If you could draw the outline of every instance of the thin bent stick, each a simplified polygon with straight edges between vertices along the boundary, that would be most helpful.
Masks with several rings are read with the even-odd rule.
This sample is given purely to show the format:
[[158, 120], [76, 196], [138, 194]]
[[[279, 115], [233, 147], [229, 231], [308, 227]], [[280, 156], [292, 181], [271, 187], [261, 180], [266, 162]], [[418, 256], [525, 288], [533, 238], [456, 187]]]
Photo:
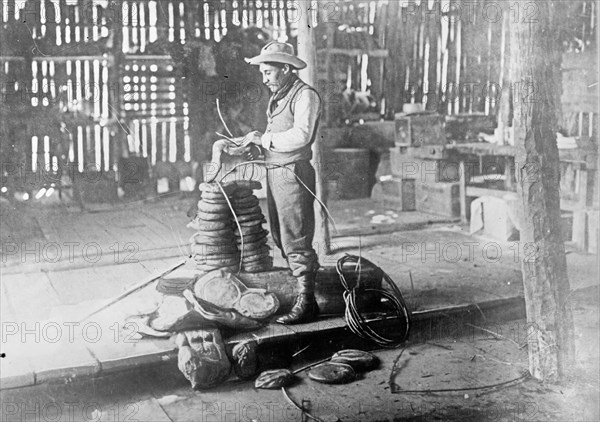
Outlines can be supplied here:
[[227, 140], [234, 144], [234, 145], [238, 147], [242, 146], [242, 143], [237, 143], [234, 139], [222, 134], [218, 132], [215, 132], [215, 134], [221, 137], [222, 137]]
[[215, 132], [215, 134], [226, 139], [235, 143], [232, 138], [223, 134], [219, 132]]
[[231, 137], [233, 138], [234, 137], [232, 133], [225, 122], [221, 112], [220, 107], [219, 99], [217, 97], [216, 99], [216, 103], [218, 114], [220, 118], [223, 125], [230, 136]]
[[222, 192], [227, 203], [231, 211], [240, 234], [241, 243], [241, 247], [240, 260], [238, 274], [241, 272], [243, 260], [244, 246], [244, 237], [241, 226], [239, 223], [237, 216], [229, 199], [227, 194], [219, 181], [216, 181], [216, 183]]
[[174, 271], [185, 264], [187, 262], [183, 261], [173, 266], [159, 275], [155, 276], [151, 276], [150, 278], [139, 283], [130, 288], [126, 291], [114, 298], [109, 300], [108, 302], [97, 308], [78, 321], [80, 323], [84, 322], [91, 317], [104, 310], [116, 303], [120, 301], [131, 294], [140, 290], [153, 282], [158, 280]]

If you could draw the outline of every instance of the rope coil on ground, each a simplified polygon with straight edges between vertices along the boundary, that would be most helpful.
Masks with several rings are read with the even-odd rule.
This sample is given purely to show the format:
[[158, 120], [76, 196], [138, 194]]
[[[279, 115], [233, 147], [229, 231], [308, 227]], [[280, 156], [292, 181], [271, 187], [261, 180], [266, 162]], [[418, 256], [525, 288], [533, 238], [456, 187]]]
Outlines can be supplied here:
[[[337, 260], [336, 269], [341, 283], [345, 290], [343, 297], [346, 305], [345, 318], [348, 326], [353, 333], [361, 338], [372, 341], [378, 345], [384, 347], [395, 347], [408, 339], [410, 328], [411, 316], [400, 290], [389, 276], [379, 267], [370, 261], [364, 258], [351, 255], [347, 255]], [[370, 327], [367, 321], [361, 314], [357, 305], [357, 299], [363, 293], [376, 293], [386, 300], [392, 305], [394, 313], [397, 317], [404, 325], [404, 329], [400, 335], [394, 338], [389, 338], [380, 334]], [[360, 285], [361, 270], [363, 263], [379, 271], [382, 276], [382, 280], [388, 284], [392, 293], [382, 289], [362, 288]], [[343, 268], [345, 263], [355, 263], [355, 269], [359, 269], [355, 286], [351, 288], [344, 275]]]

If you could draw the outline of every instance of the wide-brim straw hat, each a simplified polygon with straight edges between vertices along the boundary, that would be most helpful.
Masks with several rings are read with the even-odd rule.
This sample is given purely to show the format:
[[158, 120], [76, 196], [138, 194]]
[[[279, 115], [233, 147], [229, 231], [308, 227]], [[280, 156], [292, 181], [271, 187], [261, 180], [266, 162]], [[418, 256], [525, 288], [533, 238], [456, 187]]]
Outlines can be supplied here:
[[304, 69], [307, 65], [304, 61], [297, 57], [294, 52], [294, 47], [290, 44], [281, 42], [273, 41], [264, 46], [261, 51], [260, 55], [247, 59], [246, 62], [252, 65], [258, 65], [262, 63], [273, 62], [288, 64], [298, 69]]

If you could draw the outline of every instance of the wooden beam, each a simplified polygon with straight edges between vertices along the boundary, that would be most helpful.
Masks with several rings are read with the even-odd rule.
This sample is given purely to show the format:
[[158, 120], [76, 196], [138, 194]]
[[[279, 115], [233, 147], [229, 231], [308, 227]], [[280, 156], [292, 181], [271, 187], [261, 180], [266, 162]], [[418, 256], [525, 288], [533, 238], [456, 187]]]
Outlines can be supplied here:
[[36, 56], [32, 57], [32, 61], [54, 61], [55, 63], [62, 62], [79, 60], [84, 61], [88, 61], [95, 60], [102, 61], [107, 59], [107, 57], [102, 55], [74, 55], [72, 56]]
[[[510, 112], [510, 102], [508, 92], [505, 92], [500, 98], [500, 102], [497, 115], [497, 127], [496, 131], [497, 141], [499, 145], [505, 145], [508, 141], [505, 136], [506, 128], [508, 124]], [[509, 63], [509, 56], [506, 50], [506, 42], [509, 18], [506, 14], [503, 18], [501, 33], [500, 66], [500, 70], [499, 79], [501, 92], [509, 86], [507, 66]]]
[[354, 49], [350, 49], [332, 48], [330, 49], [319, 49], [317, 52], [318, 54], [341, 55], [352, 57], [367, 55], [371, 58], [386, 58], [390, 55], [387, 49], [368, 50]]
[[460, 176], [459, 186], [460, 194], [459, 192], [460, 199], [460, 203], [461, 223], [466, 224], [467, 222], [467, 215], [468, 215], [466, 207], [467, 185], [466, 187], [468, 176], [466, 173], [466, 168], [464, 160], [459, 161], [459, 178]]
[[[307, 67], [300, 71], [300, 77], [311, 86], [316, 87], [317, 77], [316, 42], [316, 35], [313, 22], [311, 18], [312, 14], [311, 6], [314, 3], [307, 1], [299, 3], [301, 8], [298, 25], [298, 56], [307, 62]], [[315, 234], [313, 242], [316, 246], [317, 254], [322, 255], [326, 255], [330, 253], [330, 238], [328, 222], [326, 213], [318, 201], [315, 201]], [[326, 194], [323, 177], [323, 161], [322, 148], [319, 133], [317, 133], [316, 140], [312, 146], [313, 156], [312, 163], [316, 173], [316, 181], [315, 192], [316, 196], [322, 203], [326, 204]]]
[[[297, 295], [298, 284], [297, 280], [288, 269], [279, 269], [275, 268], [271, 271], [259, 273], [240, 273], [236, 275], [250, 288], [261, 288], [274, 293], [280, 301], [280, 307], [278, 314], [288, 312], [291, 308]], [[344, 289], [340, 282], [339, 275], [334, 267], [322, 267], [317, 273], [317, 278], [315, 295], [322, 314], [342, 314], [346, 308], [343, 298]], [[379, 270], [372, 268], [365, 268], [361, 276], [361, 285], [366, 289], [374, 289], [381, 288], [382, 275]], [[361, 298], [371, 311], [380, 310], [380, 301], [376, 295], [366, 294]], [[344, 268], [344, 274], [351, 286], [357, 281], [356, 273]]]
[[465, 196], [470, 197], [492, 196], [501, 199], [505, 197], [506, 195], [511, 193], [511, 191], [507, 190], [496, 189], [484, 188], [472, 186], [466, 186]]
[[114, 135], [110, 136], [111, 140], [110, 149], [110, 162], [111, 168], [115, 163], [119, 165], [120, 158], [124, 155], [124, 151], [128, 149], [127, 144], [127, 135], [122, 127], [121, 121], [125, 118], [122, 109], [123, 100], [120, 93], [122, 85], [122, 64], [124, 55], [122, 51], [123, 33], [123, 27], [122, 22], [117, 19], [113, 19], [111, 23], [113, 36], [113, 42], [109, 59], [109, 98], [108, 103], [112, 105], [109, 114], [111, 118], [119, 122], [113, 129]]
[[[333, 89], [336, 90], [337, 76], [336, 78], [337, 69], [332, 68], [335, 64], [335, 57], [331, 52], [334, 48], [336, 28], [336, 22], [324, 22], [326, 26], [327, 42], [327, 48], [325, 52], [326, 56], [326, 78], [327, 76], [326, 84], [326, 88], [325, 92], [329, 92], [332, 83], [333, 85]], [[330, 101], [326, 101], [323, 108], [325, 113], [325, 127], [335, 127], [336, 125], [334, 121], [333, 110], [334, 103]]]
[[172, 57], [169, 55], [138, 55], [128, 54], [123, 57], [127, 60], [142, 60], [157, 61], [161, 61], [172, 62]]
[[[0, 56], [0, 61], [17, 61], [24, 62], [27, 60], [23, 57], [19, 56]], [[54, 59], [54, 57], [51, 58]]]
[[524, 220], [521, 225], [521, 245], [527, 257], [522, 260], [522, 268], [528, 327], [529, 368], [532, 375], [542, 381], [558, 382], [573, 363], [575, 353], [573, 317], [568, 298], [570, 291], [569, 281], [567, 276], [564, 244], [562, 239], [559, 188], [560, 169], [556, 135], [557, 112], [559, 107], [561, 54], [556, 29], [558, 24], [560, 1], [538, 3], [538, 15], [535, 22], [510, 22], [511, 72], [512, 80], [520, 84], [535, 87], [535, 98], [515, 98], [513, 124], [515, 132], [516, 159], [518, 175], [518, 192], [522, 202]]

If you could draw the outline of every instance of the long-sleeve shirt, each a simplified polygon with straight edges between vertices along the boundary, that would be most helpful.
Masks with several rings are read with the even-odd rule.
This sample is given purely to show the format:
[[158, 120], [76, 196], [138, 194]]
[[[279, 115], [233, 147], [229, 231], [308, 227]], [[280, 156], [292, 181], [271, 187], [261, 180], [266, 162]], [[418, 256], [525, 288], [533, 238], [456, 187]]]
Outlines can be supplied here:
[[[277, 116], [278, 105], [272, 116], [270, 112], [268, 115], [269, 123], [265, 132], [261, 138], [261, 142], [262, 146], [265, 150], [277, 153], [288, 153], [296, 151], [312, 143], [320, 113], [320, 107], [321, 101], [318, 94], [312, 89], [301, 89], [291, 100], [291, 108], [293, 116], [293, 126], [289, 129], [282, 131], [276, 132], [271, 128], [273, 121]], [[284, 98], [280, 102], [284, 103]]]

